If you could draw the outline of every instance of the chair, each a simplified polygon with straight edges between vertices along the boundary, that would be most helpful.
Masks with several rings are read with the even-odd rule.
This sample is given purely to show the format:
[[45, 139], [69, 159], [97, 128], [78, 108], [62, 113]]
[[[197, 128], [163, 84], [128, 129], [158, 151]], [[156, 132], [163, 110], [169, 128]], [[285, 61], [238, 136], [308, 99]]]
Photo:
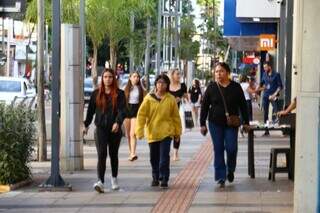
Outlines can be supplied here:
[[[275, 174], [278, 173], [288, 173], [288, 178], [290, 179], [291, 177], [289, 176], [291, 176], [289, 168], [290, 168], [290, 148], [272, 148], [270, 154], [270, 155], [269, 174], [268, 179], [269, 180], [275, 181]], [[284, 167], [278, 167], [277, 164], [277, 158], [278, 154], [285, 154], [286, 158], [286, 166]]]

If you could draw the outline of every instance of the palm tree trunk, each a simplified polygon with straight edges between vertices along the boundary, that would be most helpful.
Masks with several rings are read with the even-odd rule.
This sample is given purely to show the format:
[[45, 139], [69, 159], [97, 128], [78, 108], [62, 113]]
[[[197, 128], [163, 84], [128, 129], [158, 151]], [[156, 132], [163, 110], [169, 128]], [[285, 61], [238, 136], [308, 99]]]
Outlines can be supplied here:
[[38, 8], [40, 8], [38, 11], [38, 17], [37, 40], [38, 40], [37, 47], [37, 103], [38, 125], [38, 142], [39, 146], [38, 159], [39, 161], [43, 161], [47, 160], [47, 153], [46, 134], [45, 117], [44, 94], [44, 0], [38, 0]]
[[91, 74], [93, 81], [94, 88], [97, 88], [97, 82], [98, 78], [97, 69], [97, 61], [98, 53], [98, 49], [96, 44], [93, 44], [93, 63], [92, 67]]
[[184, 78], [184, 82], [186, 82], [186, 79], [188, 71], [188, 67], [186, 66], [188, 66], [188, 62], [187, 59], [184, 59], [183, 62], [184, 63], [183, 68]]
[[116, 68], [117, 58], [117, 44], [114, 42], [110, 41], [110, 64], [112, 69], [115, 69]]

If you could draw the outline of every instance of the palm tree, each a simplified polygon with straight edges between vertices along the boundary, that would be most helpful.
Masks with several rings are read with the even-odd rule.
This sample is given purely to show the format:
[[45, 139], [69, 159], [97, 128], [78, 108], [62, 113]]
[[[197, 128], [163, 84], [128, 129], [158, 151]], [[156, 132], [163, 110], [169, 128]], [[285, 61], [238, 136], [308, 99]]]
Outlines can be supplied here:
[[93, 55], [92, 76], [95, 89], [97, 86], [97, 67], [98, 49], [101, 45], [106, 36], [106, 22], [108, 22], [109, 21], [108, 16], [109, 9], [105, 1], [97, 0], [87, 0], [86, 5], [86, 25], [87, 35], [90, 39], [92, 41], [93, 47]]

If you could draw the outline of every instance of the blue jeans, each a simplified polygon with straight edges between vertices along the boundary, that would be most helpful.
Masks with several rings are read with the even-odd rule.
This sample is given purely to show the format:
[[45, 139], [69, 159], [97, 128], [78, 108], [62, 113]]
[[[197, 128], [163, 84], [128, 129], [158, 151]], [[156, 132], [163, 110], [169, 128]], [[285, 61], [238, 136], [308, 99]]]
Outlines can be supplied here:
[[167, 137], [161, 141], [149, 143], [150, 153], [150, 161], [152, 168], [152, 176], [154, 180], [168, 181], [169, 180], [170, 172], [170, 150], [171, 140], [173, 140], [169, 137]]
[[276, 113], [278, 112], [278, 100], [274, 101], [270, 101], [269, 98], [270, 97], [263, 97], [263, 102], [264, 118], [264, 122], [265, 124], [268, 119], [269, 108], [270, 102], [272, 105], [272, 109], [273, 107], [272, 114], [272, 121], [275, 121], [276, 117]]
[[[227, 171], [230, 172], [234, 172], [236, 167], [237, 154], [238, 148], [238, 128], [234, 128], [215, 124], [216, 123], [209, 122], [209, 129], [213, 144], [214, 154], [214, 158], [215, 180], [217, 181], [222, 180], [226, 180]], [[224, 153], [226, 150], [227, 156], [227, 168], [225, 162]]]

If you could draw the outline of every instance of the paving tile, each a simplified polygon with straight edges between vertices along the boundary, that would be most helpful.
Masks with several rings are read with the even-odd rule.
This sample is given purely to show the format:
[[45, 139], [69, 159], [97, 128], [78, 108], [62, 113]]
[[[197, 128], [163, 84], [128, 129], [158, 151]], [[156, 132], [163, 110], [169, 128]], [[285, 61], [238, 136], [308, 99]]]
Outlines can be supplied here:
[[88, 212], [92, 213], [90, 212], [97, 213], [114, 213], [116, 209], [117, 208], [111, 207], [102, 207], [104, 208], [96, 207], [86, 207], [84, 208], [80, 208], [82, 209], [78, 210], [78, 213], [90, 213]]
[[66, 208], [53, 208], [55, 207], [48, 209], [43, 209], [42, 208], [41, 213], [75, 213], [79, 212], [80, 208], [72, 208], [74, 207]]
[[260, 207], [261, 201], [261, 193], [259, 192], [228, 192], [227, 197], [227, 203], [230, 204], [248, 204], [259, 205]]
[[258, 206], [256, 207], [257, 206], [252, 207], [240, 206], [235, 206], [231, 207], [226, 207], [224, 211], [224, 213], [261, 213], [262, 209], [262, 208]]
[[42, 213], [43, 209], [40, 209], [35, 208], [31, 209], [11, 209], [5, 212], [8, 213]]
[[[62, 172], [62, 176], [66, 182], [70, 182], [73, 188], [73, 192], [38, 192], [37, 185], [47, 179], [50, 163], [46, 162], [32, 162], [35, 179], [35, 184], [20, 190], [8, 193], [0, 194], [0, 212], [55, 212], [59, 213], [84, 212], [102, 213], [115, 212], [150, 212], [164, 191], [150, 186], [151, 178], [151, 168], [149, 160], [149, 148], [145, 141], [138, 142], [137, 151], [139, 157], [138, 161], [132, 162], [127, 161], [128, 151], [127, 142], [121, 144], [119, 155], [119, 179], [120, 191], [109, 191], [103, 194], [96, 193], [91, 186], [97, 180], [96, 169], [97, 157], [95, 147], [84, 146], [85, 154], [85, 170], [71, 173]], [[267, 176], [270, 148], [274, 146], [282, 146], [288, 142], [288, 138], [280, 138], [276, 135], [266, 139], [258, 136], [255, 141], [256, 179], [248, 178], [247, 169], [247, 139], [240, 139], [237, 167], [234, 184], [226, 183], [226, 188], [221, 190], [214, 181], [214, 170], [211, 162], [202, 178], [190, 208], [188, 212], [218, 212], [245, 212], [249, 213], [258, 212], [268, 213], [273, 212], [293, 212], [293, 182], [288, 180], [285, 174], [278, 174], [275, 182], [268, 181]], [[179, 173], [189, 162], [205, 140], [198, 132], [187, 132], [182, 138], [180, 153], [181, 160], [177, 162], [171, 162], [171, 175], [170, 184], [172, 184]], [[110, 190], [110, 162], [108, 158], [106, 176], [106, 185]]]
[[293, 207], [266, 207], [262, 206], [262, 210], [263, 212], [278, 213], [293, 213]]
[[215, 204], [225, 204], [227, 201], [227, 193], [225, 192], [219, 193], [209, 192], [205, 192], [203, 193], [198, 193], [195, 197], [193, 203], [193, 205], [202, 204], [208, 204], [206, 203]]
[[224, 207], [199, 207], [195, 206], [197, 207], [192, 206], [189, 210], [188, 213], [223, 213], [225, 209]]
[[153, 207], [123, 207], [121, 208], [117, 208], [115, 211], [115, 213], [132, 213], [136, 212], [143, 213], [147, 213], [151, 212], [152, 208]]

